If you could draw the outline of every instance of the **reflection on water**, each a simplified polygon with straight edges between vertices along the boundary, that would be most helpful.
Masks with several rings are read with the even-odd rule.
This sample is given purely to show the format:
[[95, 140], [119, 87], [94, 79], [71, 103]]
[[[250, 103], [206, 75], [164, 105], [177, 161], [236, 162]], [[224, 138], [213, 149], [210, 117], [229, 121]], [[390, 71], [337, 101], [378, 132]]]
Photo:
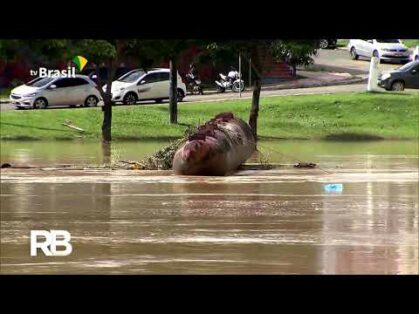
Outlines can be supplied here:
[[[178, 177], [168, 172], [152, 172], [147, 175], [139, 171], [77, 171], [2, 170], [1, 190], [1, 273], [307, 273], [340, 274], [344, 273], [407, 274], [418, 273], [418, 219], [417, 144], [410, 142], [333, 143], [293, 142], [264, 143], [285, 155], [273, 151], [269, 152], [271, 160], [286, 163], [295, 162], [290, 155], [320, 164], [322, 170], [284, 168], [267, 171], [242, 171], [231, 177]], [[67, 257], [29, 257], [29, 232], [33, 229], [66, 229], [72, 234], [73, 254]], [[53, 153], [43, 150], [41, 145], [29, 148], [28, 158], [32, 164], [44, 162], [63, 163], [76, 160], [95, 162], [102, 159], [100, 144], [81, 151], [70, 147]], [[149, 143], [144, 146], [132, 143], [126, 146], [120, 145], [118, 155], [122, 159], [139, 159], [160, 145]], [[11, 143], [5, 150], [2, 142], [2, 162], [21, 159], [14, 153], [23, 148]], [[327, 193], [323, 191], [323, 183], [343, 182], [343, 193]]]
[[[314, 141], [262, 141], [257, 144], [263, 159], [271, 162], [290, 163], [301, 161], [321, 163], [324, 168], [365, 168], [370, 169], [386, 167], [398, 168], [417, 163], [418, 148], [418, 141], [387, 141], [365, 142], [336, 142]], [[40, 165], [44, 166], [60, 163], [91, 164], [103, 164], [110, 160], [114, 162], [120, 160], [139, 160], [153, 153], [168, 143], [164, 141], [158, 142], [153, 141], [135, 142], [115, 142], [109, 147], [98, 142], [56, 141], [49, 142], [29, 141], [0, 141], [1, 149], [0, 159], [1, 163]], [[257, 161], [256, 154], [252, 161]]]

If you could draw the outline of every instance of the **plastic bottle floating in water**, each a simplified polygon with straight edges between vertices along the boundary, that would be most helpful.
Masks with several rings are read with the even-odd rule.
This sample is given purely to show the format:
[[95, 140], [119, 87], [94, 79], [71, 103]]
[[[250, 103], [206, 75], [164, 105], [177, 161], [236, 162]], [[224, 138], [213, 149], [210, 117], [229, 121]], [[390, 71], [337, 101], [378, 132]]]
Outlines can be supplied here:
[[327, 192], [342, 192], [343, 190], [343, 184], [339, 184], [335, 183], [336, 184], [325, 184], [324, 186], [324, 190]]

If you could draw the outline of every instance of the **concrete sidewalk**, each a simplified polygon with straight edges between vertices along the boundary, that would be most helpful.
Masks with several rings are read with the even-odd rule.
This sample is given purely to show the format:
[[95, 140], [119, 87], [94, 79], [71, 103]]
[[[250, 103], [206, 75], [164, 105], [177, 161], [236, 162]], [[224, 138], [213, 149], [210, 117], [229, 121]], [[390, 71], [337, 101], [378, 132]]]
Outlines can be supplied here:
[[355, 84], [360, 83], [365, 81], [365, 77], [354, 76], [348, 73], [321, 72], [313, 71], [306, 71], [300, 70], [297, 71], [299, 78], [282, 82], [282, 83], [273, 84], [262, 86], [262, 90], [290, 89], [299, 88], [319, 87], [323, 86], [344, 85]]
[[[270, 91], [275, 90], [294, 89], [316, 87], [328, 86], [341, 85], [358, 84], [366, 81], [368, 76], [363, 75], [355, 76], [348, 73], [326, 72], [317, 71], [313, 71], [297, 70], [298, 78], [269, 84], [262, 84], [262, 90], [268, 90]], [[215, 89], [205, 89], [204, 91], [205, 95], [218, 94], [219, 92]], [[253, 87], [246, 87], [245, 91], [251, 91]]]

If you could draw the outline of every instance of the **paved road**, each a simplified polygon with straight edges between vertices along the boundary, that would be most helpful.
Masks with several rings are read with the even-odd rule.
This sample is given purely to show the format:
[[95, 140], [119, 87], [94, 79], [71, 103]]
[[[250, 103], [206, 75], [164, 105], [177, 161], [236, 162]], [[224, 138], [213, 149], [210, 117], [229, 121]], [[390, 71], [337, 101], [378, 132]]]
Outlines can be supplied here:
[[[356, 75], [363, 74], [368, 74], [370, 65], [370, 59], [360, 57], [360, 60], [352, 60], [349, 55], [349, 51], [338, 49], [334, 50], [324, 49], [319, 50], [318, 55], [314, 58], [315, 62], [315, 68], [325, 69], [327, 71], [345, 72]], [[382, 63], [378, 66], [381, 71], [385, 71], [393, 69], [400, 66], [400, 64], [394, 63]]]
[[[327, 94], [345, 92], [353, 92], [362, 91], [366, 89], [366, 84], [353, 84], [349, 85], [326, 86], [320, 87], [302, 88], [294, 89], [270, 90], [262, 90], [261, 95], [263, 97], [281, 96], [296, 95], [319, 94]], [[206, 95], [189, 95], [185, 98], [184, 103], [193, 102], [212, 102], [228, 100], [240, 99], [239, 94], [231, 92], [221, 93], [214, 93]], [[15, 108], [12, 104], [8, 103], [0, 104], [1, 111], [6, 111], [15, 110]], [[251, 91], [242, 92], [241, 99], [251, 99], [252, 95]], [[142, 102], [139, 104], [156, 104], [153, 102]]]

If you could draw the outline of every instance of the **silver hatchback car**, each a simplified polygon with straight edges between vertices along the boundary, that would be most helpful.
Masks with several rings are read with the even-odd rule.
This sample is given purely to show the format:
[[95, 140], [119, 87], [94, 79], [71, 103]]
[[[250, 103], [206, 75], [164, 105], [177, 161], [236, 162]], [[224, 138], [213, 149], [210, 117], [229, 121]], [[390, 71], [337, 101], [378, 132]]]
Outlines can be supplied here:
[[95, 83], [85, 75], [75, 75], [75, 77], [49, 77], [37, 78], [23, 85], [17, 87], [11, 91], [10, 100], [18, 109], [23, 108], [44, 109], [50, 106], [61, 106], [82, 105], [90, 107], [97, 106], [102, 99], [99, 91]]

